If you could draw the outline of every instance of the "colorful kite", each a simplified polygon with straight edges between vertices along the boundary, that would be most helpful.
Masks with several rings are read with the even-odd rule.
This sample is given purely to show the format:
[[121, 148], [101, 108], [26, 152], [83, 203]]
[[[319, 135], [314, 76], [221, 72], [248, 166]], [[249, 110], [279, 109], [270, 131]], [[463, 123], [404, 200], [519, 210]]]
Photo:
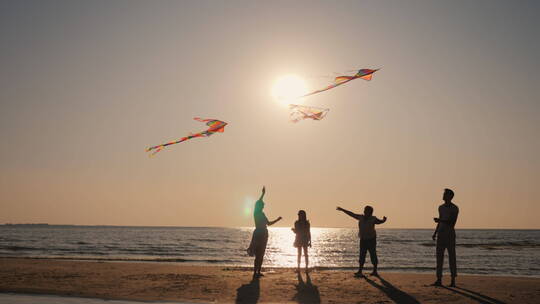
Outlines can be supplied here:
[[355, 75], [351, 76], [340, 76], [336, 77], [334, 81], [335, 83], [330, 85], [325, 88], [306, 94], [299, 97], [304, 97], [319, 93], [336, 87], [355, 79], [360, 78], [361, 78], [368, 81], [372, 79], [373, 73], [379, 70], [380, 69], [360, 69]]
[[145, 152], [149, 152], [155, 150], [150, 156], [151, 156], [161, 151], [164, 147], [175, 144], [180, 143], [186, 140], [197, 137], [207, 137], [212, 135], [217, 132], [223, 133], [227, 123], [219, 120], [211, 119], [204, 119], [197, 117], [193, 119], [202, 122], [206, 122], [206, 125], [210, 127], [207, 130], [197, 133], [189, 135], [178, 140], [163, 144], [147, 148]]
[[306, 119], [320, 120], [324, 118], [330, 109], [298, 105], [290, 104], [289, 107], [291, 111], [290, 116], [290, 120], [295, 123], [301, 120]]

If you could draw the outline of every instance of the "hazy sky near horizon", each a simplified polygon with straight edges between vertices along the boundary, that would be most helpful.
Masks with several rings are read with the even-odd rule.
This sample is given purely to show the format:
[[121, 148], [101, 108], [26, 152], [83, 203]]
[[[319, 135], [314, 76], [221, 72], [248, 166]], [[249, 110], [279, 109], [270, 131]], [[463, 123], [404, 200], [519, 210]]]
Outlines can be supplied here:
[[[457, 228], [539, 228], [540, 136], [540, 20], [540, 4], [536, 1], [478, 1], [0, 1], [0, 223], [43, 222], [54, 224], [111, 225], [252, 226], [251, 208], [263, 185], [267, 185], [266, 214], [271, 219], [283, 215], [281, 226], [293, 225], [298, 209], [305, 209], [313, 226], [353, 227], [356, 222], [334, 209], [337, 205], [359, 212], [368, 203], [375, 208], [375, 215], [390, 218], [381, 228], [432, 228], [444, 187], [454, 188], [460, 212]], [[288, 122], [288, 109], [274, 100], [269, 91], [280, 75], [296, 74], [304, 78], [312, 90], [328, 85], [332, 79], [317, 77], [359, 68], [381, 68], [370, 82], [356, 80], [338, 88], [304, 99], [301, 103], [331, 108], [324, 121]], [[149, 159], [144, 148], [203, 130], [205, 126], [191, 119], [196, 116], [220, 119], [229, 123], [224, 133], [175, 145]]]

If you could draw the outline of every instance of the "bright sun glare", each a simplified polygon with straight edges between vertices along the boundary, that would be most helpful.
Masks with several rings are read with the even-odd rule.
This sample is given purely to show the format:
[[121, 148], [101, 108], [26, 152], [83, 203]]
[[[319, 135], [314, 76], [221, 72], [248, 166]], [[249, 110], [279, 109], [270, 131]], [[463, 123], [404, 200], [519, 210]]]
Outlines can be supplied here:
[[305, 81], [300, 77], [292, 74], [283, 76], [277, 79], [272, 88], [272, 96], [279, 102], [283, 104], [287, 104], [291, 102], [295, 99], [307, 93], [307, 85]]

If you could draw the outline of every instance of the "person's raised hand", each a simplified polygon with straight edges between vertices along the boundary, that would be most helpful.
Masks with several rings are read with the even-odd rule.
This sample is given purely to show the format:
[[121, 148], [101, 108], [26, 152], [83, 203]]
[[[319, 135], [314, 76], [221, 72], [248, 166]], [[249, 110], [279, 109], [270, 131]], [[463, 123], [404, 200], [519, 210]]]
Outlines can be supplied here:
[[266, 189], [265, 191], [265, 186], [263, 186], [262, 190], [262, 194], [266, 194], [265, 193]]
[[338, 211], [342, 211], [343, 209], [342, 208], [338, 206], [336, 209]]
[[387, 217], [385, 216], [383, 216], [383, 221], [386, 221], [387, 219]]

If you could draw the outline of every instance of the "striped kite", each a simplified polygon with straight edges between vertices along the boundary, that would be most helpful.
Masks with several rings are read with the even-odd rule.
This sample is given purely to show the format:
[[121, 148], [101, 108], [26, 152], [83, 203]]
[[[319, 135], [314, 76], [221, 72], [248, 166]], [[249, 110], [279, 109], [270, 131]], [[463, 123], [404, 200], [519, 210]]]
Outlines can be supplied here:
[[297, 123], [301, 120], [305, 119], [322, 120], [326, 115], [330, 109], [315, 107], [290, 104], [289, 107], [291, 111], [290, 118], [291, 122]]
[[355, 79], [360, 78], [361, 78], [368, 81], [372, 79], [373, 73], [379, 70], [380, 69], [360, 69], [355, 75], [351, 76], [339, 76], [335, 78], [334, 83], [330, 85], [325, 88], [306, 94], [299, 97], [305, 97], [325, 91], [336, 87]]
[[197, 137], [208, 137], [212, 135], [217, 132], [223, 133], [227, 123], [219, 120], [211, 119], [204, 119], [197, 117], [193, 119], [202, 122], [206, 122], [206, 125], [210, 127], [207, 130], [193, 134], [191, 134], [178, 140], [155, 146], [150, 147], [146, 149], [146, 153], [154, 150], [150, 155], [151, 156], [161, 151], [164, 147], [175, 144], [180, 143], [186, 140]]

